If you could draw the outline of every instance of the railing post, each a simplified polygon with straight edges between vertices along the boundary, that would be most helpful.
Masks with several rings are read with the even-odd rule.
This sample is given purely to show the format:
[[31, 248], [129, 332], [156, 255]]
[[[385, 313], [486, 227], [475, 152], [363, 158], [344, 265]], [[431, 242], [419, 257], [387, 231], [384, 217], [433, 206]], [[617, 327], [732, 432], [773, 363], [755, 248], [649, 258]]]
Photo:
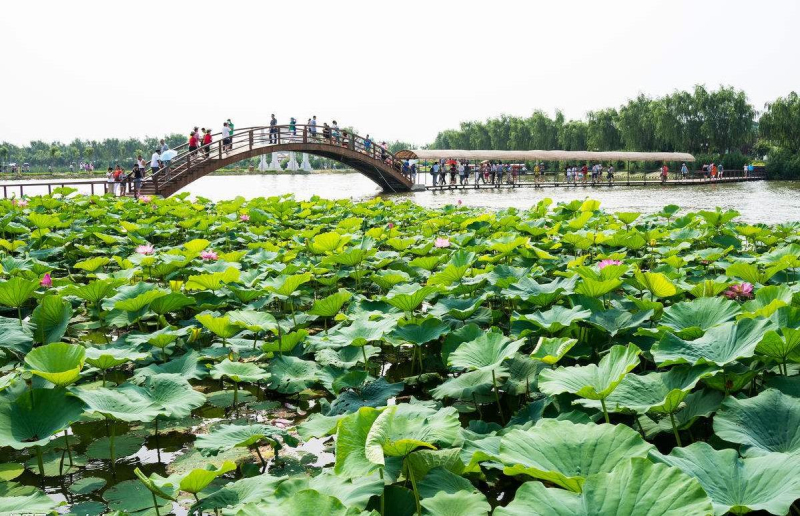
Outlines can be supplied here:
[[280, 127], [278, 127], [276, 133], [276, 144], [280, 144], [282, 128]]
[[219, 140], [218, 143], [218, 157], [221, 161], [222, 158], [223, 148], [222, 140]]
[[254, 136], [252, 128], [249, 132], [249, 149], [252, 150], [253, 148]]
[[307, 143], [308, 140], [307, 135], [308, 130], [307, 126], [304, 126], [303, 131], [303, 143]]

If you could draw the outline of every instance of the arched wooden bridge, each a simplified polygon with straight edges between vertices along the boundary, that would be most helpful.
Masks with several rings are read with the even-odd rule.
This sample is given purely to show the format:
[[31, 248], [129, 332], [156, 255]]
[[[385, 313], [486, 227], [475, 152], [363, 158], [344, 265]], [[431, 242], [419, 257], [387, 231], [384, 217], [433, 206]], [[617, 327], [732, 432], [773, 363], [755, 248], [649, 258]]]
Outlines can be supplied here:
[[279, 152], [291, 152], [306, 153], [339, 161], [364, 175], [376, 183], [386, 192], [404, 192], [412, 189], [413, 183], [401, 173], [402, 160], [373, 142], [354, 134], [340, 130], [338, 135], [323, 135], [323, 127], [277, 125], [270, 130], [269, 126], [236, 129], [227, 145], [223, 144], [221, 132], [212, 136], [214, 140], [210, 145], [190, 152], [186, 143], [174, 149], [179, 153], [167, 166], [143, 179], [141, 194], [169, 196], [198, 179], [228, 165], [265, 154]]

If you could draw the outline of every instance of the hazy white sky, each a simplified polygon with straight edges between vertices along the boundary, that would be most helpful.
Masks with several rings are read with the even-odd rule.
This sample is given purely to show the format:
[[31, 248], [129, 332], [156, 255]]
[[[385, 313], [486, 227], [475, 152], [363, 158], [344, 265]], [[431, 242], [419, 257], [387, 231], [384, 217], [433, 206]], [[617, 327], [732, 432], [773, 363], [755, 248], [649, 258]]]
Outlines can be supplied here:
[[238, 127], [266, 124], [273, 111], [284, 124], [293, 115], [302, 123], [314, 113], [321, 122], [333, 118], [375, 138], [427, 143], [441, 130], [458, 126], [459, 122], [504, 114], [525, 115], [538, 108], [551, 113], [559, 107], [570, 118], [583, 117], [588, 110], [620, 105], [640, 91], [655, 96], [702, 83], [715, 89], [720, 83], [745, 90], [758, 110], [766, 102], [800, 87], [800, 41], [797, 37], [800, 4], [799, 0], [541, 1], [285, 1], [70, 1], [11, 0], [3, 3], [0, 25], [1, 64], [0, 139], [22, 145], [33, 139], [69, 141], [74, 138], [141, 137], [188, 131], [193, 125], [219, 127], [230, 116]]

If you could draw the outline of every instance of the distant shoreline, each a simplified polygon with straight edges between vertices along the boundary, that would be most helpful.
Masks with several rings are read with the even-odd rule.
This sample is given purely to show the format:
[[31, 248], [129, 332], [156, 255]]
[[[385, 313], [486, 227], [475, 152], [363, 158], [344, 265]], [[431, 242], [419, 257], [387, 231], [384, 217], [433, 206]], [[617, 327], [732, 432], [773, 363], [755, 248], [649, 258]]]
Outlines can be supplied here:
[[[96, 171], [92, 173], [82, 172], [26, 173], [20, 174], [4, 173], [0, 173], [0, 180], [5, 181], [26, 180], [67, 179], [104, 179], [106, 175], [105, 171]], [[356, 173], [355, 169], [327, 169], [313, 170], [309, 172], [301, 171], [290, 171], [286, 170], [276, 171], [268, 171], [262, 172], [257, 170], [242, 169], [239, 168], [235, 169], [220, 169], [208, 175], [228, 176], [247, 175], [297, 175], [320, 174], [339, 174]]]

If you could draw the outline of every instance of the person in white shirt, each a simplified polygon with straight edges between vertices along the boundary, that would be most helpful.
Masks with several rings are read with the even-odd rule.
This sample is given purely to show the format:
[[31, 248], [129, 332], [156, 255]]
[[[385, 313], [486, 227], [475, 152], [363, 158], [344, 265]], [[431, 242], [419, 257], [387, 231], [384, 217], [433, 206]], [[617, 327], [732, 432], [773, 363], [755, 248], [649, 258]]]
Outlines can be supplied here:
[[[160, 157], [160, 153], [157, 148], [153, 153], [151, 157], [150, 166], [151, 170], [151, 174], [155, 174], [159, 170], [161, 166]], [[144, 170], [144, 166], [140, 167]]]

